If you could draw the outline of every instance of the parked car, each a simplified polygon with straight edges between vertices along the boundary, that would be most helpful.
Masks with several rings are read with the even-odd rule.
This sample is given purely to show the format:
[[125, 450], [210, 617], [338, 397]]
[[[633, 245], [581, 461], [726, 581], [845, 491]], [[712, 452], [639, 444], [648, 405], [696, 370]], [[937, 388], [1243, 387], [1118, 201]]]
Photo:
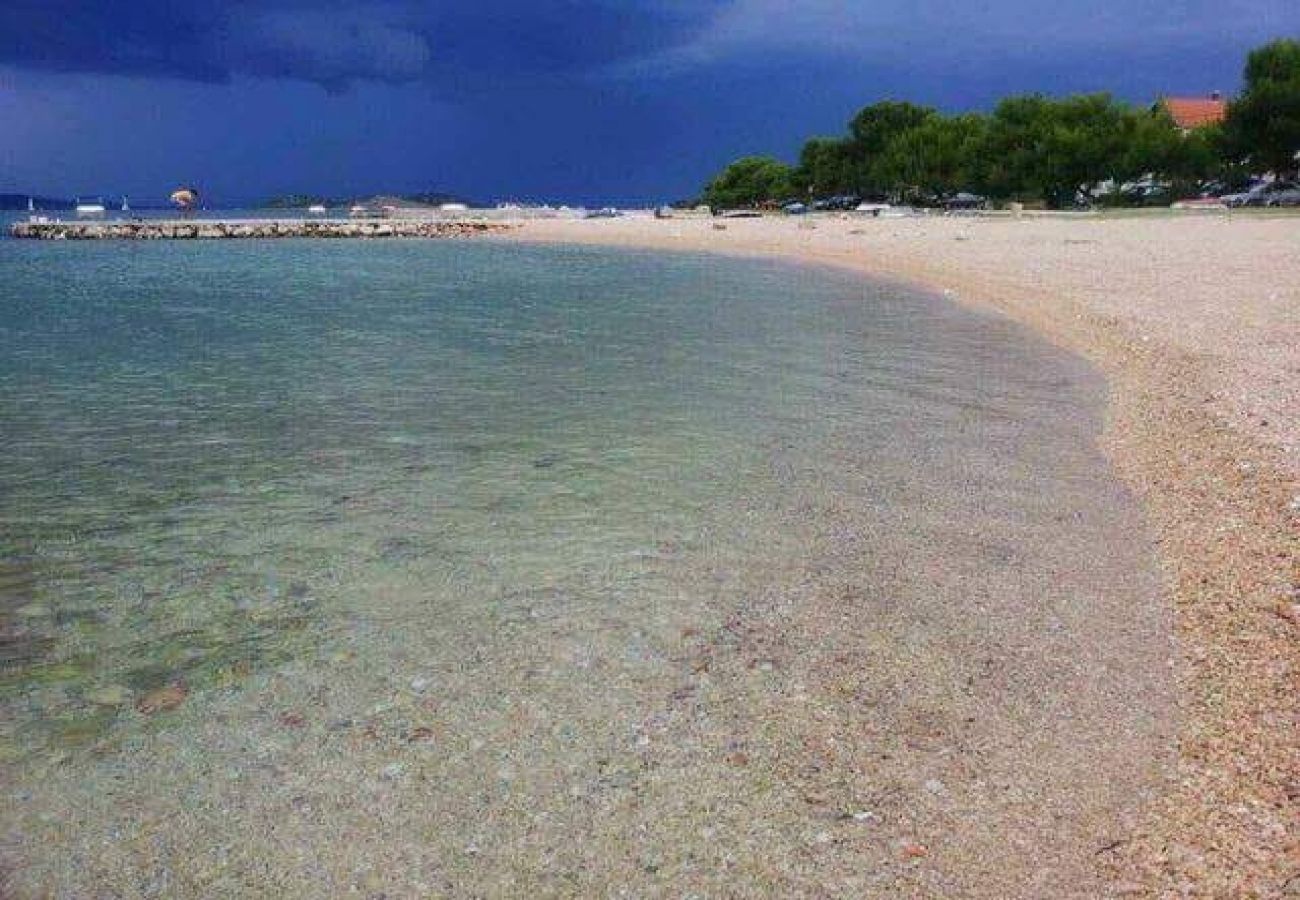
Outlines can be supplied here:
[[892, 205], [887, 203], [864, 202], [855, 207], [855, 211], [861, 213], [868, 214], [874, 217], [879, 217], [883, 214], [887, 213], [893, 209]]
[[986, 208], [987, 202], [985, 197], [968, 192], [959, 192], [943, 200], [943, 207], [950, 211], [977, 210]]
[[1265, 206], [1274, 208], [1287, 207], [1300, 207], [1300, 183], [1290, 183], [1289, 187], [1282, 187], [1269, 193]]
[[1255, 186], [1246, 193], [1228, 195], [1221, 198], [1229, 207], [1265, 207], [1275, 205], [1271, 202], [1276, 198], [1284, 199], [1291, 192], [1300, 188], [1295, 182], [1285, 181], [1275, 181]]
[[1139, 207], [1166, 206], [1171, 204], [1173, 196], [1170, 186], [1164, 183], [1148, 182], [1129, 186], [1121, 192], [1121, 196], [1126, 204]]
[[612, 207], [607, 207], [601, 209], [588, 211], [584, 217], [588, 219], [607, 218], [614, 218], [622, 216], [622, 212]]
[[781, 206], [782, 211], [790, 215], [801, 215], [808, 212], [808, 206], [802, 202], [798, 201], [790, 201]]
[[818, 200], [812, 206], [813, 210], [826, 211], [850, 211], [855, 209], [861, 201], [860, 197], [853, 195], [839, 195]]

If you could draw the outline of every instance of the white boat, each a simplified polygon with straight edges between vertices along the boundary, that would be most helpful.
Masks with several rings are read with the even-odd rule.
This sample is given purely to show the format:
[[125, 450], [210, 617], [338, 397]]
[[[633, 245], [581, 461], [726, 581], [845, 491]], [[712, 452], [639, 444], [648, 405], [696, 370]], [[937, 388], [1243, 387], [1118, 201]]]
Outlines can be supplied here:
[[127, 198], [123, 196], [121, 205], [120, 210], [123, 212], [129, 212], [130, 210]]
[[307, 209], [307, 213], [315, 215], [323, 215], [327, 212], [327, 208], [322, 204], [312, 204]]
[[29, 196], [28, 200], [27, 209], [30, 212], [35, 212], [34, 199], [33, 197]]
[[106, 209], [102, 201], [82, 201], [78, 199], [75, 206], [75, 212], [78, 217], [89, 217], [104, 216]]

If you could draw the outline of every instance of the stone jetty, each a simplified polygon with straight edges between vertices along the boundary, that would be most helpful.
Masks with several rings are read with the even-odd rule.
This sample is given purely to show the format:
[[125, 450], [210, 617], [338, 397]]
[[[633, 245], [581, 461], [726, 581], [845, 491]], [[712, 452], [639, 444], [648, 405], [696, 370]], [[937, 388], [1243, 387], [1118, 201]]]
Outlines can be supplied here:
[[327, 238], [446, 238], [467, 236], [514, 227], [504, 222], [475, 220], [388, 219], [330, 220], [201, 220], [32, 221], [15, 223], [11, 228], [11, 235], [16, 238], [52, 240], [117, 240]]

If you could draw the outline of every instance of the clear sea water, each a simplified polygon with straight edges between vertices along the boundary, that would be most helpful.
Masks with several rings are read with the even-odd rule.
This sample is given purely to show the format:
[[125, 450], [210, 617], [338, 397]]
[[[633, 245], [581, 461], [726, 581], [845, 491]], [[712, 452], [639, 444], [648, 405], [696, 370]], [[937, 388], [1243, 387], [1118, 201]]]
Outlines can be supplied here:
[[8, 241], [0, 250], [0, 488], [3, 504], [4, 682], [7, 738], [22, 747], [97, 736], [120, 712], [87, 699], [97, 687], [125, 686], [137, 694], [181, 679], [193, 689], [222, 684], [232, 672], [309, 652], [337, 622], [318, 618], [322, 596], [382, 580], [383, 569], [416, 566], [435, 580], [428, 609], [471, 588], [491, 598], [599, 577], [616, 581], [663, 545], [690, 540], [711, 510], [748, 493], [772, 440], [835, 418], [845, 360], [863, 361], [848, 326], [864, 290], [844, 276], [690, 258], [455, 243], [82, 244], [74, 246]]
[[[252, 820], [273, 831], [303, 795], [285, 770], [325, 783], [353, 765], [388, 784], [418, 766], [443, 767], [427, 784], [459, 785], [438, 799], [466, 832], [436, 838], [508, 861], [522, 857], [465, 823], [512, 808], [521, 793], [577, 829], [585, 821], [568, 768], [602, 772], [682, 681], [703, 676], [682, 645], [734, 632], [737, 609], [763, 616], [829, 590], [864, 605], [847, 633], [871, 635], [880, 679], [909, 678], [898, 696], [941, 698], [970, 666], [973, 684], [1012, 626], [1060, 670], [1024, 693], [1086, 699], [1067, 664], [1072, 630], [1108, 627], [1075, 600], [1102, 595], [1125, 609], [1149, 584], [1102, 582], [1145, 563], [1103, 536], [1134, 518], [1096, 449], [1101, 382], [1088, 368], [1008, 325], [930, 296], [828, 270], [711, 257], [481, 242], [292, 242], [0, 243], [0, 757], [23, 789], [9, 797], [9, 815], [29, 823], [16, 855], [41, 883], [169, 878], [219, 845], [227, 855]], [[168, 808], [173, 787], [185, 805], [172, 810], [154, 862], [125, 863], [101, 849], [147, 819], [131, 803]], [[396, 847], [396, 835], [352, 834], [323, 811], [295, 846]], [[273, 780], [217, 804], [228, 767], [232, 777]], [[166, 686], [183, 686], [183, 704], [160, 713], [144, 702]], [[745, 678], [787, 665], [771, 647], [739, 671]], [[438, 757], [404, 758], [427, 731], [440, 741]], [[359, 723], [394, 744], [339, 743]], [[1061, 731], [1063, 746], [1088, 730], [1086, 710]], [[286, 742], [302, 728], [321, 730], [314, 750]], [[195, 809], [227, 810], [198, 822]]]

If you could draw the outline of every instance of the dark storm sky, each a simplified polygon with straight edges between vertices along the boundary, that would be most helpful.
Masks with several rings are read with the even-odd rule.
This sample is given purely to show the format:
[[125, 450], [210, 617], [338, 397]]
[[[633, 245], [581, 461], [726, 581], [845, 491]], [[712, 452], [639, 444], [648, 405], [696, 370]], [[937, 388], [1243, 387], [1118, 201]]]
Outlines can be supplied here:
[[446, 189], [484, 200], [508, 198], [625, 202], [689, 196], [719, 164], [748, 151], [793, 157], [804, 136], [838, 132], [856, 108], [882, 98], [911, 99], [950, 110], [985, 109], [1006, 93], [1106, 90], [1131, 100], [1238, 87], [1244, 52], [1265, 40], [1297, 33], [1298, 0], [985, 0], [973, 3], [932, 0], [658, 0], [480, 0], [476, 2], [377, 0], [0, 0], [0, 191], [115, 193], [159, 199], [178, 182], [195, 182], [215, 201], [235, 202], [282, 192], [358, 193]]

